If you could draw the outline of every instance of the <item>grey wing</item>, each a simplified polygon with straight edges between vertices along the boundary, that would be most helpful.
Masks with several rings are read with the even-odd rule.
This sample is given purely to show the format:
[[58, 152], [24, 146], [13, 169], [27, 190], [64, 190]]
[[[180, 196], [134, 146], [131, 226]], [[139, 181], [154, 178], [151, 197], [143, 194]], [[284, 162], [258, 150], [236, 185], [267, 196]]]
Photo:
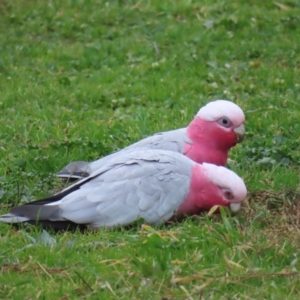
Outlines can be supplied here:
[[141, 141], [135, 143], [117, 152], [111, 154], [93, 162], [89, 166], [92, 173], [97, 170], [103, 165], [108, 162], [112, 161], [125, 154], [134, 150], [143, 149], [150, 149], [165, 150], [174, 152], [179, 153], [183, 153], [184, 145], [186, 143], [193, 143], [186, 137], [186, 128], [185, 128], [159, 133], [141, 140]]
[[124, 150], [129, 149], [144, 148], [153, 149], [158, 149], [171, 151], [181, 153], [183, 153], [184, 144], [187, 142], [192, 142], [187, 138], [186, 133], [186, 128], [182, 128], [180, 129], [158, 133], [152, 136], [145, 138], [140, 141], [133, 144], [124, 149]]
[[138, 149], [155, 149], [166, 150], [179, 153], [183, 153], [185, 143], [193, 143], [186, 135], [186, 128], [183, 128], [175, 130], [159, 133], [141, 140], [121, 150], [99, 159], [91, 163], [79, 161], [70, 163], [60, 171], [58, 172], [57, 176], [72, 181], [89, 176], [92, 173], [108, 162], [112, 161], [130, 151]]
[[63, 218], [79, 224], [87, 224], [91, 227], [100, 227], [104, 226], [109, 227], [128, 224], [140, 218], [151, 224], [160, 224], [171, 218], [188, 193], [190, 180], [190, 172], [189, 168], [181, 169], [169, 163], [155, 163], [156, 167], [153, 167], [153, 163], [144, 162], [124, 165], [113, 169], [86, 183], [78, 190], [68, 195], [59, 202], [60, 216]]

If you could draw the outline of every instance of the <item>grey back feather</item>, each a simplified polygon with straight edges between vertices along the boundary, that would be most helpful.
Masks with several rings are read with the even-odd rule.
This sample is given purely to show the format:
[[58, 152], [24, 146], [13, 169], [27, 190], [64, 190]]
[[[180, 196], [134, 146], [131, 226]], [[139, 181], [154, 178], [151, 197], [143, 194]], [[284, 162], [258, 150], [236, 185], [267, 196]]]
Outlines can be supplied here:
[[186, 128], [183, 128], [175, 130], [159, 133], [141, 140], [121, 150], [99, 159], [91, 163], [82, 161], [72, 162], [70, 163], [58, 172], [57, 176], [61, 178], [66, 178], [77, 179], [89, 176], [91, 173], [99, 168], [104, 164], [109, 161], [114, 159], [118, 156], [126, 153], [135, 149], [158, 149], [171, 151], [179, 153], [183, 153], [185, 143], [190, 143], [191, 145], [192, 141], [186, 137]]

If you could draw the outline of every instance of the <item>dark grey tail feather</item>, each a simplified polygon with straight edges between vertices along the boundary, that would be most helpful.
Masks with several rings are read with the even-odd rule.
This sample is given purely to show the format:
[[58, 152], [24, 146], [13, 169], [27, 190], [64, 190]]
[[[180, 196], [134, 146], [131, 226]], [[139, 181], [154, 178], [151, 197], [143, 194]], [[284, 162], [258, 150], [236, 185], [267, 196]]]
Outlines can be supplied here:
[[[74, 223], [67, 220], [59, 220], [59, 208], [56, 206], [44, 206], [47, 204], [53, 203], [58, 201], [70, 193], [79, 189], [81, 184], [75, 185], [67, 190], [44, 199], [38, 200], [31, 202], [15, 207], [10, 210], [9, 214], [1, 216], [0, 217], [11, 219], [14, 226], [18, 224], [18, 223], [13, 221], [14, 217], [16, 221], [18, 217], [28, 219], [24, 221], [19, 221], [19, 223], [26, 223], [35, 224], [41, 223], [54, 224], [48, 227], [64, 229]], [[57, 219], [57, 221], [53, 221], [53, 219]], [[11, 223], [6, 221], [2, 222]]]
[[37, 218], [40, 221], [48, 221], [52, 219], [57, 219], [57, 221], [62, 221], [58, 219], [60, 214], [58, 206], [44, 206], [47, 204], [53, 203], [59, 201], [66, 196], [71, 193], [79, 189], [82, 184], [89, 181], [94, 177], [88, 178], [82, 182], [75, 184], [71, 187], [66, 190], [49, 197], [42, 199], [34, 201], [12, 208], [10, 211], [11, 214], [17, 217], [24, 217], [29, 219], [36, 223]]
[[60, 200], [64, 197], [73, 192], [79, 189], [80, 188], [80, 184], [76, 185], [73, 186], [73, 187], [66, 190], [67, 191], [60, 192], [52, 196], [42, 199], [33, 201], [25, 204], [21, 206], [18, 207], [20, 207], [28, 205], [39, 205], [39, 206], [48, 204], [59, 201]]
[[71, 188], [65, 191], [43, 199], [34, 201], [12, 208], [9, 213], [15, 216], [24, 217], [34, 221], [39, 220], [47, 220], [56, 219], [59, 221], [60, 214], [58, 206], [44, 206], [47, 204], [53, 203], [59, 201], [64, 197], [80, 188], [80, 183], [79, 185], [75, 185]]
[[20, 223], [11, 224], [19, 228], [23, 224], [29, 224], [41, 226], [44, 229], [51, 229], [55, 231], [62, 231], [60, 230], [67, 231], [84, 230], [88, 227], [84, 224], [77, 224], [68, 220], [60, 219], [60, 210], [58, 206], [31, 205], [30, 203], [17, 207], [11, 209], [10, 213], [18, 217], [22, 217], [30, 219]]
[[88, 177], [89, 176], [91, 172], [89, 167], [89, 163], [84, 161], [77, 161], [75, 162], [71, 162], [57, 173], [57, 177], [67, 180], [72, 181], [86, 177]]
[[[12, 220], [12, 222], [2, 221], [11, 224], [15, 227], [19, 227], [25, 223], [36, 225], [41, 225], [45, 229], [51, 228], [56, 231], [59, 230], [77, 230], [75, 229], [83, 230], [87, 228], [87, 224], [77, 224], [68, 220], [64, 220], [61, 216], [60, 210], [58, 206], [54, 205], [55, 206], [44, 206], [47, 204], [54, 203], [60, 200], [69, 194], [79, 189], [81, 185], [93, 179], [92, 177], [75, 184], [66, 190], [49, 197], [31, 202], [15, 207], [10, 210], [10, 214], [4, 215], [2, 217], [6, 216]], [[23, 218], [26, 220], [19, 221], [19, 223], [13, 221], [14, 216], [16, 218]]]
[[75, 182], [80, 180], [89, 176], [89, 174], [85, 173], [86, 174], [81, 173], [79, 174], [71, 174], [73, 175], [67, 174], [56, 174], [56, 175], [64, 184], [68, 184], [71, 183], [71, 184], [75, 183]]
[[79, 179], [87, 177], [91, 174], [87, 172], [76, 171], [78, 172], [71, 173], [71, 174], [67, 172], [60, 172], [56, 174], [57, 177], [64, 178], [68, 179], [69, 178]]
[[29, 220], [22, 223], [13, 223], [12, 226], [18, 229], [22, 228], [25, 224], [29, 224], [37, 226], [39, 226], [43, 229], [47, 230], [60, 231], [77, 231], [75, 230], [84, 231], [89, 227], [87, 225], [83, 224], [77, 224], [70, 221], [55, 221], [41, 220], [39, 221]]
[[30, 205], [30, 203], [27, 204], [12, 208], [9, 213], [17, 217], [24, 217], [29, 219], [30, 220], [55, 220], [59, 221], [62, 220], [60, 216], [60, 210], [58, 206], [54, 206], [34, 205]]

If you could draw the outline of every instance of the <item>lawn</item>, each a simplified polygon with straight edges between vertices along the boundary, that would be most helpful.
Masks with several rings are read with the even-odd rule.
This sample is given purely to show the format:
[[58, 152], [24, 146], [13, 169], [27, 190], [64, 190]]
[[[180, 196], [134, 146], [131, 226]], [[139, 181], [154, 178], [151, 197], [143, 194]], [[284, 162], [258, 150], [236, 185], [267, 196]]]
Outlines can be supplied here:
[[234, 217], [225, 209], [220, 215], [189, 218], [182, 223], [154, 228], [144, 225], [126, 229], [81, 233], [62, 233], [46, 232], [36, 228], [16, 230], [0, 223], [0, 299], [7, 299], [300, 299], [300, 195], [299, 186], [300, 154], [300, 101], [300, 0], [271, 1], [155, 0], [126, 1], [76, 0], [72, 1], [2, 0], [0, 4], [0, 129], [0, 209], [3, 214], [13, 205], [53, 194], [64, 186], [53, 175], [71, 160], [94, 160], [154, 133], [186, 126], [203, 104], [215, 99], [228, 99], [238, 104], [245, 111], [247, 136], [244, 142], [230, 152], [229, 167], [243, 177], [249, 190], [249, 196], [241, 211]]

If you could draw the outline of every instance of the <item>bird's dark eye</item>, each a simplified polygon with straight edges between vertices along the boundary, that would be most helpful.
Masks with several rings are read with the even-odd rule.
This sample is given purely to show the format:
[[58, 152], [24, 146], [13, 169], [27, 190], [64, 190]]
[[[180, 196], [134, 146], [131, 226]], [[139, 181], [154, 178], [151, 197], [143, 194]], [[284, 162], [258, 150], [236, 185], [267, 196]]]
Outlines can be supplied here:
[[230, 200], [234, 198], [232, 192], [228, 190], [225, 190], [224, 193], [225, 198], [229, 200]]
[[227, 128], [231, 126], [231, 122], [227, 117], [223, 117], [219, 119], [218, 122], [218, 123], [224, 127], [225, 127]]

